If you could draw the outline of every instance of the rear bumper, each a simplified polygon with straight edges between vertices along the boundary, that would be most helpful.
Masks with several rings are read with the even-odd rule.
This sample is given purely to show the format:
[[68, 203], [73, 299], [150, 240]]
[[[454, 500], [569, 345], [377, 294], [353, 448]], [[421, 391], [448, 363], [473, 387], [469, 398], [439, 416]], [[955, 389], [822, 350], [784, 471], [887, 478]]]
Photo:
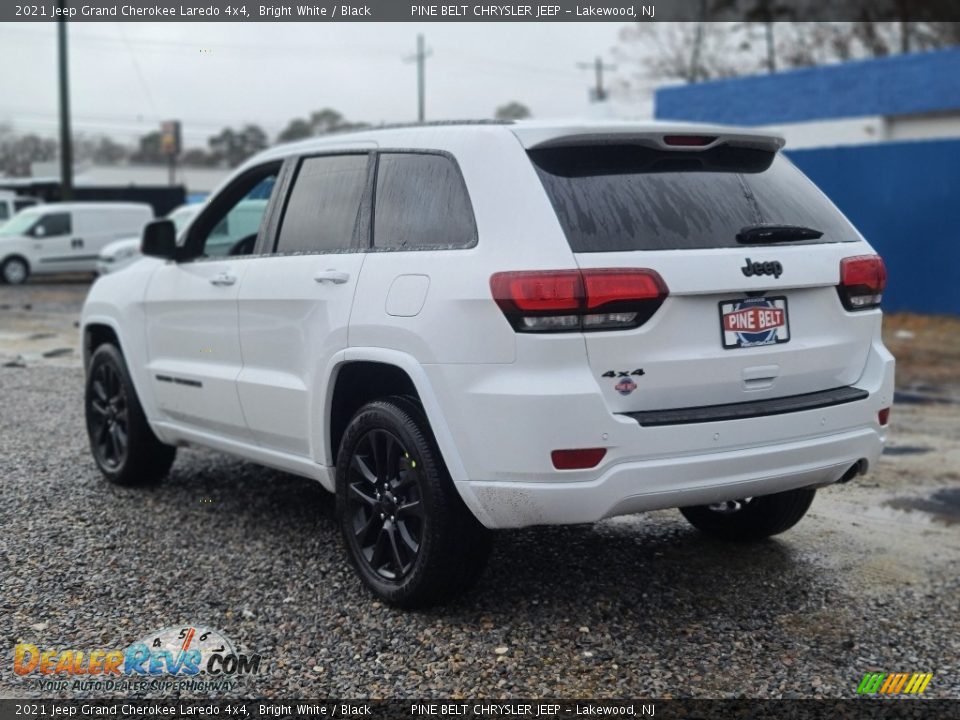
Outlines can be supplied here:
[[482, 522], [489, 527], [504, 528], [543, 524], [569, 524], [593, 522], [608, 517], [651, 510], [706, 504], [834, 483], [859, 459], [874, 463], [883, 449], [883, 438], [879, 429], [864, 428], [854, 431], [751, 449], [645, 461], [620, 463], [608, 468], [596, 479], [582, 482], [493, 482], [473, 481], [460, 490], [474, 498]]
[[[597, 391], [597, 384], [587, 368], [582, 372], [540, 367], [526, 375], [519, 366], [431, 366], [429, 378], [438, 397], [457, 396], [458, 402], [445, 404], [443, 415], [458, 456], [447, 462], [462, 499], [481, 522], [491, 528], [594, 522], [603, 518], [649, 510], [711, 503], [836, 482], [857, 462], [875, 463], [882, 452], [886, 431], [878, 422], [878, 412], [892, 404], [894, 360], [878, 339], [872, 345], [863, 374], [855, 384], [860, 399], [774, 415], [645, 427], [632, 417], [611, 413]], [[589, 470], [556, 470], [550, 461], [551, 449], [605, 447], [608, 452], [599, 466]]]

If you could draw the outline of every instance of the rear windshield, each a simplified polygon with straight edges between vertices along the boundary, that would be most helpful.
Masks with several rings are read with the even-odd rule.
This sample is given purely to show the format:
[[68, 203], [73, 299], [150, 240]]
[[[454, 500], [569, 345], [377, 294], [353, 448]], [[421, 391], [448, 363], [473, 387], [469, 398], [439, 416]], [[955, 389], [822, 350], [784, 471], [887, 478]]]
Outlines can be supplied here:
[[736, 237], [743, 229], [760, 224], [793, 225], [811, 228], [824, 234], [817, 240], [792, 241], [789, 245], [859, 240], [858, 234], [814, 184], [784, 158], [769, 151], [723, 146], [700, 152], [673, 152], [633, 145], [606, 145], [539, 149], [529, 153], [574, 252], [594, 252], [741, 247]]

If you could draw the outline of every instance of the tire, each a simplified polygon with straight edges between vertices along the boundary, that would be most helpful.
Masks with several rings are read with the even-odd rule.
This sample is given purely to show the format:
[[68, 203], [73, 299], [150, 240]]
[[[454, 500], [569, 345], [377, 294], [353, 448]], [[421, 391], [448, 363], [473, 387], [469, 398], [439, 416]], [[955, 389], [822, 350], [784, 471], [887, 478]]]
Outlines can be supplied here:
[[112, 483], [129, 486], [155, 483], [166, 476], [175, 459], [176, 448], [161, 443], [153, 433], [146, 419], [132, 383], [122, 353], [112, 344], [103, 344], [96, 349], [90, 360], [85, 389], [85, 409], [87, 430], [93, 457], [102, 474]]
[[696, 506], [680, 508], [680, 512], [696, 528], [704, 533], [721, 539], [743, 541], [758, 540], [782, 533], [796, 525], [808, 510], [815, 496], [815, 489], [801, 488], [780, 493], [713, 505]]
[[5, 284], [16, 285], [23, 284], [30, 275], [29, 265], [25, 260], [19, 257], [9, 257], [0, 266], [0, 278]]
[[402, 397], [391, 397], [366, 404], [356, 413], [346, 429], [337, 455], [337, 519], [350, 560], [364, 583], [383, 601], [402, 608], [420, 608], [446, 601], [466, 591], [482, 574], [490, 549], [490, 532], [475, 519], [458, 495], [450, 479], [422, 409], [416, 401]]

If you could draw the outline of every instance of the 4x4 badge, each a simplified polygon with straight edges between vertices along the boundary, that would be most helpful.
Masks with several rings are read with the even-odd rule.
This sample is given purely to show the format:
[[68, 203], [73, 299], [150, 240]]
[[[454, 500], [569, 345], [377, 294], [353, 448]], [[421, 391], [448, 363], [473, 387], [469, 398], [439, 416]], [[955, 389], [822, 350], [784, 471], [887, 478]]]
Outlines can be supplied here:
[[756, 275], [772, 275], [777, 279], [783, 272], [783, 267], [780, 262], [776, 261], [768, 262], [752, 262], [750, 258], [746, 258], [745, 265], [741, 269], [742, 273], [748, 277]]
[[637, 376], [641, 376], [645, 375], [645, 371], [641, 368], [632, 371], [615, 371], [613, 370], [604, 372], [601, 377], [609, 378], [616, 377], [628, 377], [632, 375]]

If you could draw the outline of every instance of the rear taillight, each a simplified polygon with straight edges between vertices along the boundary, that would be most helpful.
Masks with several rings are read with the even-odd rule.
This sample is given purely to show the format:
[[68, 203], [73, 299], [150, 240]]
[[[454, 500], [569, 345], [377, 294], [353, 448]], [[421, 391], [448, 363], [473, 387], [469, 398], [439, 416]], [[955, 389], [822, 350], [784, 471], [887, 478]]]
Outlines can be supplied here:
[[490, 277], [492, 296], [516, 331], [523, 332], [557, 332], [611, 330], [637, 327], [647, 321], [661, 305], [668, 294], [668, 289], [657, 272], [646, 269], [590, 269], [578, 270], [502, 272]]
[[886, 268], [880, 256], [876, 255], [866, 255], [845, 258], [840, 261], [840, 283], [838, 287], [839, 296], [845, 308], [850, 311], [874, 308], [880, 305], [887, 278]]

